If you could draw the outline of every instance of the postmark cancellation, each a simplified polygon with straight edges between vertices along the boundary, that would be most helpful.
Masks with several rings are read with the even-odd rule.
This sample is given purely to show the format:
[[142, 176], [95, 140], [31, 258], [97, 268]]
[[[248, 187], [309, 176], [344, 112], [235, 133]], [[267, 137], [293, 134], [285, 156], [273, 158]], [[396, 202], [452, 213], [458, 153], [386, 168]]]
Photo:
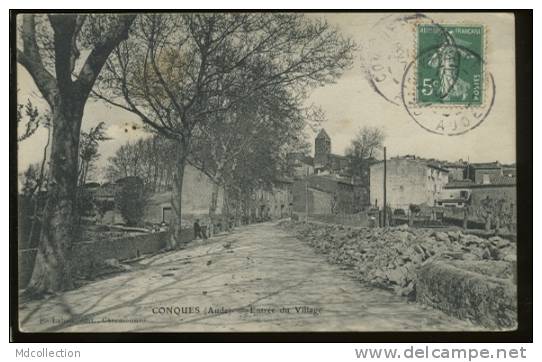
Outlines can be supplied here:
[[484, 40], [485, 34], [484, 27], [480, 25], [455, 25], [417, 24], [416, 29], [417, 46], [416, 73], [416, 99], [418, 104], [432, 104], [479, 105], [483, 104], [484, 86]]

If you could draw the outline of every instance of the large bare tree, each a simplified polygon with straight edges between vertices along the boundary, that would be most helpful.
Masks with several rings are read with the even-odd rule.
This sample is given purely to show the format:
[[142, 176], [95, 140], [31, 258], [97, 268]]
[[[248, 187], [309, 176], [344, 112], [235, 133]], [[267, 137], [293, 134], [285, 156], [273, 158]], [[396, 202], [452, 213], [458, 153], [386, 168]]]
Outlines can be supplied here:
[[[130, 25], [134, 21], [135, 15], [107, 15], [93, 16], [69, 14], [52, 14], [48, 15], [22, 14], [16, 18], [18, 27], [17, 62], [27, 70], [50, 108], [52, 127], [48, 196], [44, 212], [38, 252], [36, 258], [33, 272], [27, 291], [30, 296], [72, 288], [70, 261], [70, 252], [77, 225], [76, 204], [80, 130], [85, 105], [96, 79], [109, 55], [119, 42], [127, 38]], [[83, 60], [81, 54], [87, 55]]]
[[[382, 128], [376, 127], [365, 126], [360, 128], [355, 136], [346, 150], [346, 154], [350, 162], [350, 170], [356, 181], [360, 183], [364, 194], [362, 198], [366, 204], [369, 200], [369, 196], [370, 166], [373, 161], [379, 157], [384, 145], [385, 133]], [[362, 204], [355, 207], [363, 206]]]
[[184, 169], [191, 151], [193, 137], [201, 127], [230, 111], [233, 106], [255, 95], [273, 91], [277, 85], [286, 88], [293, 94], [305, 94], [310, 88], [332, 82], [340, 75], [343, 69], [351, 65], [353, 44], [350, 40], [344, 39], [324, 21], [307, 19], [302, 14], [229, 14], [214, 13], [210, 14], [150, 14], [139, 17], [134, 26], [134, 34], [117, 48], [105, 67], [106, 71], [101, 77], [101, 88], [96, 92], [97, 96], [138, 115], [142, 121], [164, 136], [174, 140], [177, 147], [175, 154], [177, 158], [174, 181], [174, 191], [171, 202], [176, 215], [172, 228], [172, 247], [180, 239], [181, 225], [181, 200]]

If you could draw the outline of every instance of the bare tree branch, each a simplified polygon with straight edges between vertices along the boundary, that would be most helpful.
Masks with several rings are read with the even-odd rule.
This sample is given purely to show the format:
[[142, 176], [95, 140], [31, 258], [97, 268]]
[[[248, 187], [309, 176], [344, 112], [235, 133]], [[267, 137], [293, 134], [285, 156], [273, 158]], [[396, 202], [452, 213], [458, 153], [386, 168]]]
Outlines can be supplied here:
[[34, 80], [39, 90], [50, 105], [54, 104], [54, 98], [57, 91], [57, 83], [55, 78], [44, 66], [39, 50], [35, 34], [36, 30], [35, 15], [31, 14], [24, 14], [22, 21], [22, 35], [21, 33], [23, 49], [17, 49], [17, 62], [24, 66]]
[[115, 25], [112, 30], [105, 34], [102, 41], [96, 44], [82, 67], [76, 82], [78, 87], [82, 93], [88, 95], [90, 92], [98, 75], [110, 54], [113, 49], [116, 48], [119, 42], [128, 38], [129, 29], [136, 17], [136, 15], [124, 15], [119, 17], [118, 21]]

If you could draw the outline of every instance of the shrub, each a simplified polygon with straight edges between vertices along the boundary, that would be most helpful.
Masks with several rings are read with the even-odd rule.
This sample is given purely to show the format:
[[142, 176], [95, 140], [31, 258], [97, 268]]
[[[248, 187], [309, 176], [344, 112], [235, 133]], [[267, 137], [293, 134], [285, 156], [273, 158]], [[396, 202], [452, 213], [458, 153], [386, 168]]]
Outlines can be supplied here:
[[84, 188], [80, 188], [78, 191], [77, 204], [78, 212], [80, 216], [93, 216], [95, 209], [94, 211], [95, 204], [94, 206], [95, 201], [92, 193]]
[[140, 224], [143, 218], [147, 201], [144, 184], [142, 180], [138, 177], [127, 177], [117, 181], [118, 187], [115, 194], [115, 202], [116, 206], [127, 225], [132, 226]]

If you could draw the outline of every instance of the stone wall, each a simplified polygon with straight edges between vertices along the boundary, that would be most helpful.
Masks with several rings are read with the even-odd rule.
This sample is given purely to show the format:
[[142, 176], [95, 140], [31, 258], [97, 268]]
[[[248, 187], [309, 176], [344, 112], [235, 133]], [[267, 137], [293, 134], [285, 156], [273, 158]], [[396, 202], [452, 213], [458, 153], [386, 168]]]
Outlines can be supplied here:
[[292, 186], [292, 192], [293, 212], [305, 212], [306, 208], [307, 189], [306, 191], [307, 181], [309, 188], [308, 199], [309, 214], [347, 213], [351, 214], [362, 210], [369, 204], [368, 193], [361, 185], [349, 183], [347, 180], [328, 175], [313, 175], [302, 179], [296, 180]]
[[319, 214], [330, 214], [332, 211], [332, 202], [333, 196], [332, 194], [315, 189], [309, 188], [308, 193], [309, 191], [309, 207], [310, 213]]
[[420, 303], [432, 306], [458, 318], [471, 321], [493, 329], [511, 329], [517, 326], [517, 288], [512, 279], [513, 272], [511, 263], [499, 262], [490, 264], [478, 262], [469, 262], [457, 263], [441, 261], [436, 261], [422, 266], [419, 271], [416, 287], [416, 300]]
[[496, 185], [492, 186], [488, 185], [477, 187], [471, 187], [471, 205], [474, 207], [480, 207], [482, 201], [487, 197], [493, 200], [497, 200], [504, 199], [507, 205], [514, 204], [512, 205], [517, 205], [517, 190], [515, 185]]
[[337, 190], [337, 182], [323, 177], [312, 177], [308, 179], [309, 181], [309, 188], [307, 193], [306, 185], [307, 179], [300, 180], [295, 181], [292, 187], [293, 205], [293, 212], [306, 212], [306, 203], [308, 203], [309, 213], [312, 214], [326, 214], [331, 213], [331, 201], [333, 193]]
[[[160, 232], [156, 233], [150, 233], [140, 234], [122, 238], [92, 242], [83, 242], [75, 243], [72, 258], [75, 268], [74, 273], [76, 277], [85, 278], [92, 278], [95, 273], [103, 266], [105, 260], [111, 259], [122, 260], [132, 259], [145, 254], [152, 254], [166, 248], [169, 234], [166, 232]], [[29, 282], [34, 264], [37, 249], [27, 249], [25, 250], [19, 250], [19, 274], [18, 276], [19, 288], [24, 288]], [[186, 243], [193, 240], [193, 228], [183, 230], [182, 235], [182, 242]]]
[[[369, 218], [366, 212], [361, 212], [357, 214], [327, 214], [323, 215], [319, 214], [313, 214], [309, 215], [310, 221], [314, 221], [333, 224], [337, 224], [356, 227], [367, 227], [369, 223]], [[297, 218], [302, 220], [304, 216], [302, 216]]]

